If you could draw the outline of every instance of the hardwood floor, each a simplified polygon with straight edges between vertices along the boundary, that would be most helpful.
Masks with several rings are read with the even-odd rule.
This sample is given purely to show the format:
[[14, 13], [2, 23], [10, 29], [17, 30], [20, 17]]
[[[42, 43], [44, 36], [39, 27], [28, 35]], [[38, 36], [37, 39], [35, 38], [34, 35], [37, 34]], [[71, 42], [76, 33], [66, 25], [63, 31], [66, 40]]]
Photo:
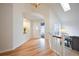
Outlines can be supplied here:
[[79, 51], [74, 50], [70, 49], [72, 48], [66, 47], [65, 47], [64, 51], [65, 49], [64, 55], [67, 56], [79, 56]]
[[4, 52], [6, 53], [1, 53], [0, 56], [56, 56], [56, 53], [49, 48], [49, 44], [47, 40], [45, 39], [41, 39], [31, 38], [30, 40], [23, 44], [23, 45], [12, 51]]

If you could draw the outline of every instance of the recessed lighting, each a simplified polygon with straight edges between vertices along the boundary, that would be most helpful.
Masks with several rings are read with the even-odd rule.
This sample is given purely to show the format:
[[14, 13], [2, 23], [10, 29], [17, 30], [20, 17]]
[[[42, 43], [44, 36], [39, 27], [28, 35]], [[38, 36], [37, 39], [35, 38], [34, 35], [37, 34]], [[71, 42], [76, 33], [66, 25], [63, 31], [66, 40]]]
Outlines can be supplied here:
[[64, 12], [71, 10], [69, 3], [61, 3], [62, 9], [63, 7]]

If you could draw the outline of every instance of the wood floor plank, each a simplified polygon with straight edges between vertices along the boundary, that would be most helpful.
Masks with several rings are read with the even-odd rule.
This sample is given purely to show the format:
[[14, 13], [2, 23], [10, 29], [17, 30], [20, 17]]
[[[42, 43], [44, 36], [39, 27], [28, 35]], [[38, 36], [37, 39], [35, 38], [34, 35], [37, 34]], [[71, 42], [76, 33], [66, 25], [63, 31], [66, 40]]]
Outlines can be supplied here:
[[23, 44], [23, 45], [12, 51], [4, 52], [6, 53], [1, 53], [0, 56], [55, 56], [57, 54], [49, 48], [49, 45], [47, 40], [45, 39], [44, 38], [45, 42], [45, 46], [42, 47], [39, 45], [43, 44], [38, 41], [41, 40], [36, 38], [32, 38], [27, 42]]

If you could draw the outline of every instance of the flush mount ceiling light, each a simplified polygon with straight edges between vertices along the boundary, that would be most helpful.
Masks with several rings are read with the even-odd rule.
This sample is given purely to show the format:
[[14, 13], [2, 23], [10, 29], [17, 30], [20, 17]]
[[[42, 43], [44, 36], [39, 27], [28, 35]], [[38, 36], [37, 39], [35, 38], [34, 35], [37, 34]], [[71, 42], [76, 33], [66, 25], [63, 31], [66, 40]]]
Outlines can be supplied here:
[[64, 12], [71, 10], [69, 3], [61, 3], [62, 9], [63, 7]]
[[32, 4], [34, 8], [37, 8], [41, 5], [38, 3], [34, 3]]

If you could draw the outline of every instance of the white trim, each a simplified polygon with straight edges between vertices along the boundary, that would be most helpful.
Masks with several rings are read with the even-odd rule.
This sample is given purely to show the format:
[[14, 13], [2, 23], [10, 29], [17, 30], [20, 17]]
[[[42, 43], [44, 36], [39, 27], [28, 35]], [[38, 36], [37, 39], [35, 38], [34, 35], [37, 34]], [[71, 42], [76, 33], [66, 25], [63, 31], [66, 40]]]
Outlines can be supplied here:
[[14, 47], [13, 46], [13, 50], [19, 47], [29, 40], [30, 38], [28, 36], [27, 40], [26, 40], [22, 42], [18, 45]]
[[51, 50], [52, 46], [51, 48], [51, 43], [50, 40], [52, 39], [49, 39], [49, 46]]
[[0, 51], [0, 53], [2, 53], [13, 50], [15, 49], [6, 49], [8, 50]]
[[23, 42], [18, 45], [14, 47], [13, 46], [13, 50], [14, 50], [24, 44], [26, 41]]
[[[13, 49], [8, 49], [1, 51], [0, 52], [0, 53], [4, 53], [5, 52], [14, 50], [22, 45], [26, 42], [29, 40], [27, 40], [23, 42], [17, 46], [12, 48]], [[28, 37], [28, 39], [29, 39], [29, 38]]]
[[51, 48], [51, 50], [55, 52], [57, 55], [61, 56], [60, 53], [59, 53], [54, 49]]

